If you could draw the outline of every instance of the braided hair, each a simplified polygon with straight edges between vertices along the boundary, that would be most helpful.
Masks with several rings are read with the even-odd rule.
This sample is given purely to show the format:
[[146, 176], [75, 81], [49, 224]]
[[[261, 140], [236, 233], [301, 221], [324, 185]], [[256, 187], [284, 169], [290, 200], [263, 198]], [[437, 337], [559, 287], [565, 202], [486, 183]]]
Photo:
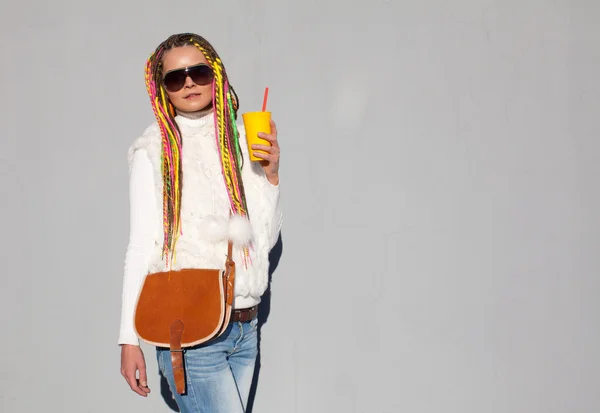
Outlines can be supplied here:
[[[176, 110], [168, 98], [167, 93], [162, 81], [163, 74], [162, 61], [165, 54], [170, 49], [186, 46], [195, 46], [202, 52], [213, 71], [212, 99], [217, 145], [221, 161], [221, 165], [230, 203], [231, 213], [248, 218], [248, 211], [243, 183], [241, 177], [243, 162], [239, 141], [239, 133], [236, 123], [239, 100], [234, 88], [230, 85], [224, 65], [214, 48], [204, 37], [191, 33], [174, 34], [160, 44], [147, 60], [145, 71], [146, 86], [154, 113], [160, 129], [162, 138], [163, 217], [163, 230], [164, 234], [162, 255], [164, 259], [174, 258], [175, 245], [181, 232], [182, 166], [182, 139], [180, 130], [175, 120]], [[244, 256], [248, 259], [248, 249], [244, 248]]]

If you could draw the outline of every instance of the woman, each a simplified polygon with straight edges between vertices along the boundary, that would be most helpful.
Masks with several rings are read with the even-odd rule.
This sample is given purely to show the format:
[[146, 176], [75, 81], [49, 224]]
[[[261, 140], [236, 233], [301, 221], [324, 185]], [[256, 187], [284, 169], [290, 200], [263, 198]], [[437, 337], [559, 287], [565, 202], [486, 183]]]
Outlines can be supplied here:
[[[257, 307], [268, 283], [268, 255], [278, 238], [282, 220], [279, 202], [279, 148], [275, 123], [271, 120], [271, 133], [258, 134], [271, 145], [253, 145], [254, 153], [261, 161], [251, 163], [242, 126], [237, 124], [238, 98], [228, 79], [222, 62], [211, 44], [197, 34], [185, 33], [171, 36], [158, 47], [148, 60], [146, 68], [146, 82], [156, 120], [133, 144], [128, 153], [130, 169], [130, 237], [125, 260], [120, 337], [122, 374], [133, 391], [142, 396], [149, 394], [144, 356], [133, 324], [136, 301], [145, 277], [149, 273], [186, 268], [224, 268], [228, 239], [233, 242], [236, 267], [234, 310], [230, 324], [221, 337], [185, 350], [186, 393], [176, 392], [169, 348], [157, 348], [158, 367], [166, 378], [181, 412], [243, 412], [246, 408], [257, 352]], [[241, 151], [241, 159], [233, 155], [237, 150]]]

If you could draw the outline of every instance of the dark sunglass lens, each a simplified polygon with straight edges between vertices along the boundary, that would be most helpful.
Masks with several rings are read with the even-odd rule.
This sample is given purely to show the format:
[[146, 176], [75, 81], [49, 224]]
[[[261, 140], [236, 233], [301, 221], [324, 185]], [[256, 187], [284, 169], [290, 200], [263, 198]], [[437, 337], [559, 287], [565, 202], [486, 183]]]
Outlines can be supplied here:
[[188, 73], [192, 80], [198, 85], [207, 85], [211, 83], [213, 79], [213, 72], [210, 67], [205, 65], [195, 66], [197, 67], [190, 68]]
[[184, 86], [186, 77], [187, 77], [186, 73], [182, 70], [172, 72], [168, 73], [164, 78], [164, 85], [168, 91], [173, 92], [180, 90]]

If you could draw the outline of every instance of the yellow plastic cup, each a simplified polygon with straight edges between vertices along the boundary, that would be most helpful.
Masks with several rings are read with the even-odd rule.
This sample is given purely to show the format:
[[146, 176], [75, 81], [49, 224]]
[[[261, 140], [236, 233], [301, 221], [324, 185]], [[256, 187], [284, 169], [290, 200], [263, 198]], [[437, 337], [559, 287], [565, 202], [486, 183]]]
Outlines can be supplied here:
[[249, 153], [251, 161], [260, 161], [264, 160], [253, 155], [254, 152], [265, 153], [265, 151], [252, 149], [252, 145], [257, 144], [271, 146], [270, 142], [257, 136], [259, 132], [271, 134], [270, 122], [271, 118], [271, 112], [265, 111], [261, 111], [259, 112], [248, 112], [242, 114]]

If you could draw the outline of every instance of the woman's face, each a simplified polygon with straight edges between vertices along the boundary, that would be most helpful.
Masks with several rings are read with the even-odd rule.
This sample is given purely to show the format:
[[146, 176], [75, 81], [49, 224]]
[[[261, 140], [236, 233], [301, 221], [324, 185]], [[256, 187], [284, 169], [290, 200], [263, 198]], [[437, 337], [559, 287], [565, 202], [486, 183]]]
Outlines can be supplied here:
[[[171, 49], [164, 54], [162, 65], [162, 73], [163, 83], [167, 90], [167, 94], [171, 102], [179, 111], [188, 113], [203, 110], [212, 103], [212, 71], [209, 66], [202, 66], [208, 64], [204, 55], [196, 46], [185, 46]], [[185, 68], [189, 68], [187, 73], [180, 70]]]

